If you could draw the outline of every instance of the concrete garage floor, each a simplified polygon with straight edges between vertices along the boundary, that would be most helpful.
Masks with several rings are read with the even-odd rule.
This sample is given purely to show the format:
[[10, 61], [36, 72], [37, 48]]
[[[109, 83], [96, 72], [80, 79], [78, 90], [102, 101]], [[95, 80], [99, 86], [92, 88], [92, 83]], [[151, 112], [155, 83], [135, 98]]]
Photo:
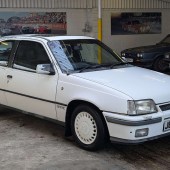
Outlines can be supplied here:
[[149, 142], [136, 146], [132, 146], [113, 144], [108, 144], [105, 149], [95, 152], [91, 152], [85, 151], [77, 147], [75, 143], [70, 139], [65, 139], [64, 134], [64, 129], [58, 125], [51, 122], [9, 110], [10, 111], [5, 111], [0, 113], [0, 170], [70, 170], [137, 170], [135, 169], [142, 170], [146, 169], [153, 170], [159, 169], [162, 170], [170, 169], [170, 136], [164, 138]]

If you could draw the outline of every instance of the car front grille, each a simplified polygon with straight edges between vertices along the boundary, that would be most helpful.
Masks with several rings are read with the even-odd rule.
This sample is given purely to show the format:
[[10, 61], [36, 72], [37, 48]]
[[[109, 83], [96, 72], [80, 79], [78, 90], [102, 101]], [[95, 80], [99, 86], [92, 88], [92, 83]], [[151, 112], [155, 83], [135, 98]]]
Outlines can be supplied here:
[[136, 54], [130, 53], [125, 53], [125, 57], [129, 58], [133, 58], [136, 57]]
[[162, 111], [165, 111], [170, 110], [170, 104], [167, 104], [159, 106]]

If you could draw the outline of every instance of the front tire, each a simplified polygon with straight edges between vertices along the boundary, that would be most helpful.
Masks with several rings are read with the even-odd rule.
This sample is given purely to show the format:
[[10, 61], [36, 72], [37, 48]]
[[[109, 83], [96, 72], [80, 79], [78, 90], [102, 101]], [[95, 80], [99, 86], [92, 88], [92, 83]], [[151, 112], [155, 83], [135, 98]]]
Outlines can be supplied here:
[[155, 71], [163, 72], [167, 70], [168, 69], [168, 65], [163, 59], [163, 57], [158, 57], [155, 62], [154, 61], [153, 67]]
[[88, 150], [95, 150], [99, 149], [104, 146], [105, 141], [106, 137], [106, 132], [105, 127], [103, 121], [99, 112], [95, 110], [92, 106], [88, 105], [79, 105], [74, 111], [71, 120], [71, 128], [73, 136], [77, 144], [82, 148]]

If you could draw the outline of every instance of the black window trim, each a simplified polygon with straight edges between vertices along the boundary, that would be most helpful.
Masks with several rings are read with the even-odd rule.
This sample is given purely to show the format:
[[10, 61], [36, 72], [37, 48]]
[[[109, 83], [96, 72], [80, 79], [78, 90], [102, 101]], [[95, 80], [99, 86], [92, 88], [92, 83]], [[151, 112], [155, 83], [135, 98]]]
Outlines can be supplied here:
[[16, 47], [16, 40], [10, 39], [4, 39], [1, 41], [0, 42], [13, 42], [14, 43], [12, 47], [11, 52], [8, 59], [7, 64], [6, 66], [0, 65], [2, 67], [11, 67], [11, 59], [14, 53], [15, 53]]
[[12, 40], [15, 41], [15, 45], [14, 43], [15, 48], [14, 51], [10, 57], [10, 63], [9, 67], [11, 67], [13, 69], [24, 71], [34, 73], [36, 73], [36, 70], [34, 71], [21, 69], [13, 67], [15, 59], [16, 54], [18, 49], [21, 42], [25, 41], [34, 42], [38, 43], [42, 45], [48, 57], [51, 64], [53, 65], [52, 59], [51, 58], [48, 53], [47, 49], [45, 47], [42, 42], [34, 40], [23, 39], [21, 40]]
[[10, 55], [8, 67], [12, 68], [12, 64], [14, 59], [14, 57], [16, 53], [17, 47], [18, 49], [19, 41], [17, 40], [13, 40], [14, 42], [14, 47], [13, 47], [11, 55]]

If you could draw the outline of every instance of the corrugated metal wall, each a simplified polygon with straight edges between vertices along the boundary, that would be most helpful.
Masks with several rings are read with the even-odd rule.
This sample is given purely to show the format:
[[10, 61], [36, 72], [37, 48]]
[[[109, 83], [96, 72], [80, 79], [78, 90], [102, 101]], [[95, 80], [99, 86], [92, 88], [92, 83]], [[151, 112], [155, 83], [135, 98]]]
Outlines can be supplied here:
[[[58, 8], [67, 8], [65, 9], [72, 8], [79, 8], [77, 9], [85, 8], [97, 8], [97, 4], [98, 0], [0, 0], [0, 8], [44, 8], [48, 9], [51, 8], [55, 9], [54, 8], [60, 9]], [[140, 8], [147, 9], [164, 9], [170, 8], [170, 0], [102, 0], [102, 7], [105, 9], [142, 9]]]
[[140, 8], [145, 9], [159, 9], [170, 8], [170, 0], [102, 0], [102, 2], [103, 8], [110, 9], [108, 8], [117, 9], [142, 9]]
[[81, 8], [92, 8], [93, 0], [0, 0], [0, 8], [49, 8]]

